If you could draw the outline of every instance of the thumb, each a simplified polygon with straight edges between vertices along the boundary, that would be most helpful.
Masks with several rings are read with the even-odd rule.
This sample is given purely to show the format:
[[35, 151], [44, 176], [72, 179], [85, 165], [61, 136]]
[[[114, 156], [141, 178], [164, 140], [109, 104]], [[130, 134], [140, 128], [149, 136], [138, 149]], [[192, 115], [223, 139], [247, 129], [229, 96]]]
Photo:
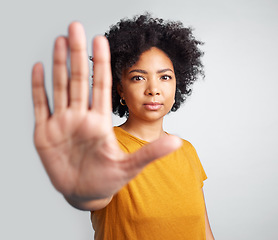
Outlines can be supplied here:
[[167, 155], [177, 149], [182, 145], [182, 143], [181, 139], [175, 136], [171, 135], [169, 136], [165, 136], [153, 142], [148, 144], [139, 150], [129, 156], [129, 170], [134, 173], [132, 174], [137, 174], [144, 167], [152, 161]]

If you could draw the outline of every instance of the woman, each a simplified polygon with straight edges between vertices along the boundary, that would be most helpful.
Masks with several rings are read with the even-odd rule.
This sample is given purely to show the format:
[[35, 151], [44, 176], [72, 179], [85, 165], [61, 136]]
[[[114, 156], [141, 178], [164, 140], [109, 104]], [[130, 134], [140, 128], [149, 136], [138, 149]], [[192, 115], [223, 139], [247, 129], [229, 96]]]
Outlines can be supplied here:
[[[38, 63], [34, 66], [32, 75], [34, 108], [36, 120], [35, 135], [35, 145], [46, 170], [55, 188], [62, 193], [70, 204], [78, 209], [91, 211], [96, 239], [213, 239], [209, 225], [202, 190], [203, 182], [206, 176], [196, 153], [191, 144], [165, 132], [162, 126], [163, 118], [168, 112], [177, 110], [190, 92], [189, 86], [196, 80], [198, 74], [202, 72], [201, 53], [196, 46], [201, 43], [194, 39], [190, 29], [185, 28], [179, 23], [165, 23], [159, 19], [153, 19], [148, 15], [143, 15], [131, 20], [123, 20], [112, 28], [106, 35], [108, 41], [103, 37], [95, 37], [93, 44], [94, 68], [92, 106], [88, 100], [88, 68], [85, 35], [82, 26], [77, 22], [70, 24], [68, 37], [58, 37], [55, 43], [53, 65], [54, 101], [54, 113], [50, 113], [44, 86], [43, 71], [42, 65]], [[113, 129], [111, 125], [111, 109], [120, 116], [127, 116], [127, 121], [122, 125]], [[71, 62], [70, 74], [68, 74], [66, 60], [69, 47]], [[110, 56], [109, 43], [111, 50]]]

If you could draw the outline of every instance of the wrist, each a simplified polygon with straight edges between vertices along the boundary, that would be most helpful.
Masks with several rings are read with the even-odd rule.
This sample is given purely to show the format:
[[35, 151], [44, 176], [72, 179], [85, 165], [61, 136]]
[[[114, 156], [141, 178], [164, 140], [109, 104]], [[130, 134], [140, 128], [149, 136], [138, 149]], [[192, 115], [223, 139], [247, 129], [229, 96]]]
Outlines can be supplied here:
[[99, 210], [107, 206], [111, 201], [113, 197], [113, 196], [101, 199], [85, 200], [83, 200], [67, 196], [64, 196], [64, 197], [69, 204], [75, 208], [85, 211], [92, 211]]

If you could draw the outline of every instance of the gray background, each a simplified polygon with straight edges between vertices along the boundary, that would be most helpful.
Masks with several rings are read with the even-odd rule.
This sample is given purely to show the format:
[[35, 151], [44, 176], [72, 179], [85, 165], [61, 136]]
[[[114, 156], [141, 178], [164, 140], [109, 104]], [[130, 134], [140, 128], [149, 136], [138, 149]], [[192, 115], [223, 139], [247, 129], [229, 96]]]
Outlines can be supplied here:
[[[166, 116], [165, 129], [190, 141], [196, 148], [208, 176], [204, 187], [208, 211], [213, 231], [216, 239], [278, 239], [277, 205], [278, 199], [277, 181], [278, 137], [277, 57], [278, 53], [278, 2], [274, 0], [228, 0], [156, 1], [147, 0], [133, 1], [54, 1], [17, 0], [1, 2], [0, 7], [1, 42], [0, 47], [1, 88], [0, 161], [0, 239], [93, 239], [93, 233], [88, 213], [75, 210], [66, 203], [61, 195], [54, 190], [42, 166], [33, 146], [32, 138], [34, 122], [32, 107], [30, 77], [32, 64], [36, 61], [43, 61], [46, 70], [47, 88], [51, 92], [51, 62], [53, 42], [56, 36], [66, 33], [68, 24], [75, 19], [84, 23], [88, 39], [92, 39], [97, 34], [101, 34], [121, 18], [149, 10], [159, 17], [175, 20], [180, 20], [187, 26], [194, 26], [196, 37], [207, 43], [202, 47], [205, 53], [204, 61], [206, 78], [195, 84], [193, 94], [179, 112]], [[121, 121], [117, 118], [113, 118], [116, 125]], [[88, 54], [92, 50], [88, 40]]]

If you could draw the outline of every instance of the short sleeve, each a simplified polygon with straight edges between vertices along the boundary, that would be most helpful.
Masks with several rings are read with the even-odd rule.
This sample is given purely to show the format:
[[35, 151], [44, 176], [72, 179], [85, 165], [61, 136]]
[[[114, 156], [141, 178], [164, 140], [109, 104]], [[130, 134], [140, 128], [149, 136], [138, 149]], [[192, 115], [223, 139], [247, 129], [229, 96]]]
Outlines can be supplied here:
[[185, 141], [188, 145], [189, 151], [192, 158], [192, 166], [195, 172], [199, 182], [201, 186], [202, 188], [204, 184], [203, 182], [207, 179], [207, 176], [203, 167], [196, 151], [196, 150], [192, 144], [187, 141]]

